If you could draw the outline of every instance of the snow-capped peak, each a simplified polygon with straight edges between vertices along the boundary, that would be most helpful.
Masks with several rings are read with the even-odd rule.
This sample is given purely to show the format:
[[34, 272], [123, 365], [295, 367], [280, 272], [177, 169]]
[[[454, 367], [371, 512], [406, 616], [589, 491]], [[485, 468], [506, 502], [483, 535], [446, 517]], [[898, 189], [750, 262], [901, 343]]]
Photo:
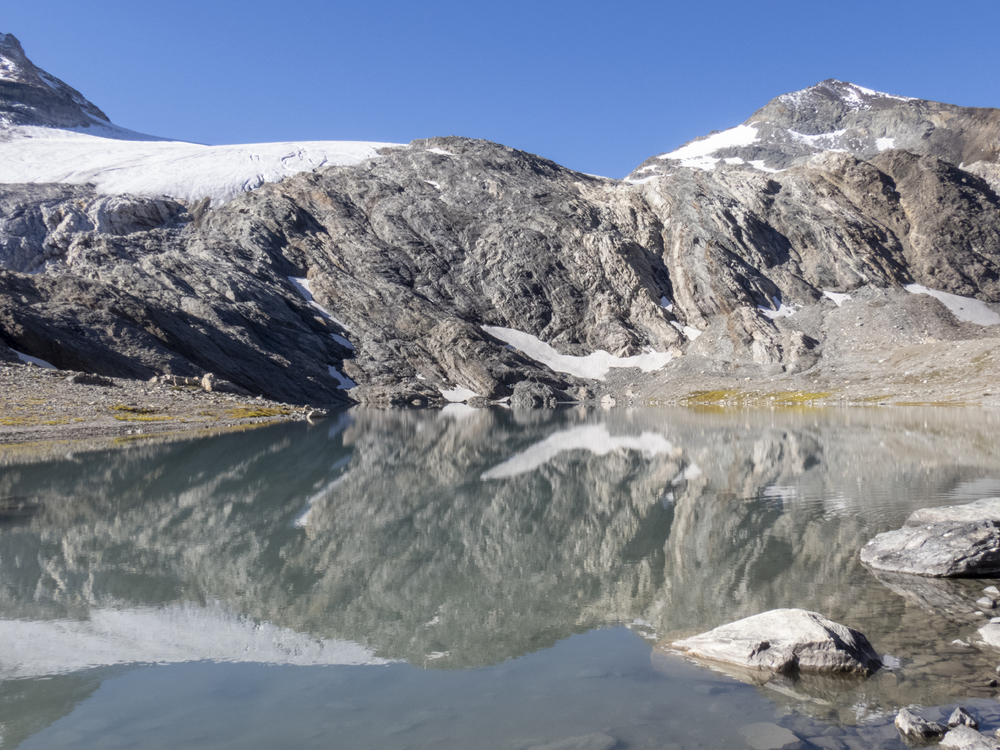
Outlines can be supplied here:
[[211, 146], [173, 141], [130, 131], [112, 124], [105, 114], [73, 88], [35, 66], [26, 56], [19, 41], [11, 34], [0, 34], [0, 183], [91, 183], [103, 194], [129, 193], [148, 197], [169, 196], [189, 203], [210, 197], [213, 207], [230, 200], [239, 194], [301, 172], [334, 165], [350, 165], [378, 155], [380, 148], [397, 144], [362, 142], [323, 141]]
[[873, 103], [880, 100], [885, 104], [892, 100], [902, 102], [916, 101], [912, 98], [880, 92], [848, 82], [840, 81], [836, 79], [828, 79], [815, 85], [800, 91], [788, 93], [778, 97], [775, 101], [796, 108], [809, 105], [815, 98], [820, 97], [840, 101], [848, 110], [861, 111], [869, 109]]

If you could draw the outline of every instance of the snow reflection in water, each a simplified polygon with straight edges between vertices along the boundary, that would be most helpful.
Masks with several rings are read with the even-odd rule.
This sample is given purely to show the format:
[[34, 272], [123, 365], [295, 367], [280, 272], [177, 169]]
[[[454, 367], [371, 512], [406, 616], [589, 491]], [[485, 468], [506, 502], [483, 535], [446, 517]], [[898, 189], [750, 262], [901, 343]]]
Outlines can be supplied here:
[[[354, 412], [319, 425], [284, 425], [255, 432], [3, 465], [0, 498], [30, 498], [0, 522], [0, 722], [4, 746], [56, 747], [55, 735], [82, 720], [126, 739], [146, 727], [141, 745], [226, 746], [236, 733], [245, 747], [259, 741], [229, 725], [267, 723], [270, 745], [328, 746], [331, 727], [353, 747], [436, 746], [528, 747], [576, 735], [608, 732], [620, 742], [737, 743], [741, 725], [789, 711], [807, 735], [817, 719], [850, 724], [912, 703], [935, 705], [991, 695], [984, 682], [999, 655], [968, 644], [978, 621], [974, 603], [985, 583], [879, 581], [857, 563], [857, 550], [875, 533], [899, 525], [912, 509], [997, 494], [1000, 476], [994, 414], [932, 410], [695, 413], [681, 410], [466, 412], [458, 419], [432, 412]], [[804, 606], [862, 630], [894, 666], [859, 686], [812, 686], [774, 680], [757, 690], [669, 655], [660, 649], [672, 638], [783, 605]], [[123, 695], [147, 691], [173, 720], [149, 730], [150, 715]], [[253, 664], [136, 667], [191, 659]], [[307, 687], [334, 696], [335, 709], [302, 694]], [[98, 735], [72, 730], [75, 744], [99, 746]], [[710, 685], [712, 700], [691, 697], [696, 685]]]

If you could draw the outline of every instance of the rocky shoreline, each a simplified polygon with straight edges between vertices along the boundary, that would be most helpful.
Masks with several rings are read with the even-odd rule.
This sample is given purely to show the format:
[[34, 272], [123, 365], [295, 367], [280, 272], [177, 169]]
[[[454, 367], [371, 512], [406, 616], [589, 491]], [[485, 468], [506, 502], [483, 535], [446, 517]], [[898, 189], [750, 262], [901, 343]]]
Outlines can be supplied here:
[[290, 405], [252, 396], [206, 390], [200, 386], [100, 377], [27, 365], [0, 366], [0, 446], [16, 444], [110, 439], [122, 442], [146, 437], [240, 428], [282, 421], [316, 419], [321, 413], [307, 406]]
[[[544, 384], [534, 384], [535, 402], [514, 399], [513, 406], [538, 407], [573, 404], [605, 408], [648, 406], [686, 406], [694, 408], [788, 408], [856, 406], [940, 406], [1000, 407], [1000, 357], [989, 339], [957, 342], [937, 341], [898, 349], [884, 362], [863, 354], [804, 374], [721, 372], [708, 360], [685, 358], [669, 364], [662, 370], [645, 374], [637, 369], [612, 369], [605, 380], [591, 382], [577, 390], [560, 391]], [[136, 437], [229, 428], [319, 417], [313, 406], [284, 403], [253, 395], [204, 389], [192, 379], [158, 378], [153, 382], [133, 379], [97, 377], [71, 371], [49, 369], [27, 364], [0, 365], [0, 445], [34, 442]], [[419, 406], [440, 408], [449, 402], [428, 387]], [[484, 407], [494, 403], [484, 399], [468, 399], [473, 406]], [[898, 360], [905, 358], [908, 370], [900, 371]], [[380, 405], [369, 396], [366, 405]], [[971, 370], [968, 361], [978, 362]]]

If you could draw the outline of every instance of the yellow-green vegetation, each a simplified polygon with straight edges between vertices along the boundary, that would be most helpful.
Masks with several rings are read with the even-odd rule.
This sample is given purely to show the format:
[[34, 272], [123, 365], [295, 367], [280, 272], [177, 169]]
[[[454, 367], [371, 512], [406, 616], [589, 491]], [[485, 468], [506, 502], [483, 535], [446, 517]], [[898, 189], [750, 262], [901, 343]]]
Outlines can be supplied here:
[[173, 416], [150, 416], [146, 415], [116, 414], [113, 418], [119, 421], [140, 422], [157, 422], [173, 420]]
[[225, 412], [229, 418], [238, 419], [252, 418], [271, 417], [285, 415], [292, 413], [288, 408], [267, 408], [241, 407], [243, 408], [232, 409]]
[[132, 414], [152, 414], [159, 410], [151, 407], [140, 407], [119, 404], [110, 408], [115, 411], [124, 412]]
[[712, 391], [696, 391], [681, 401], [686, 406], [704, 405], [716, 405], [724, 401], [730, 401], [738, 397], [741, 393], [737, 390], [714, 390]]
[[811, 392], [789, 391], [783, 391], [764, 397], [772, 399], [777, 403], [806, 404], [825, 399], [833, 395], [833, 392]]
[[718, 390], [694, 392], [680, 402], [685, 406], [695, 408], [719, 408], [725, 406], [738, 406], [742, 407], [751, 406], [809, 406], [833, 396], [833, 392], [813, 392], [795, 391], [765, 392], [748, 392], [735, 389]]

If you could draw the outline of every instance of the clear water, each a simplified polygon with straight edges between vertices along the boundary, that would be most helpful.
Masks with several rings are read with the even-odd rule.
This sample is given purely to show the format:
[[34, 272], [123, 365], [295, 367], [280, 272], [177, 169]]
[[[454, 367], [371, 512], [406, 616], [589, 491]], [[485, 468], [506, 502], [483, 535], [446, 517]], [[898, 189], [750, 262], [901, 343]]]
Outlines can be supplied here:
[[[652, 409], [515, 413], [451, 408], [444, 413], [353, 410], [317, 425], [292, 424], [214, 437], [43, 457], [0, 452], [0, 748], [531, 748], [581, 737], [570, 748], [746, 747], [754, 723], [778, 724], [815, 747], [902, 747], [890, 719], [899, 706], [934, 707], [929, 717], [961, 702], [978, 715], [985, 731], [1000, 726], [997, 688], [988, 687], [1000, 654], [976, 641], [976, 628], [987, 620], [974, 603], [991, 581], [879, 580], [857, 562], [858, 551], [872, 535], [899, 526], [913, 509], [1000, 495], [1000, 416], [990, 411], [933, 409], [731, 412]], [[867, 681], [750, 679], [697, 665], [669, 652], [669, 641], [762, 611], [789, 606], [809, 608], [864, 632], [890, 666]]]

